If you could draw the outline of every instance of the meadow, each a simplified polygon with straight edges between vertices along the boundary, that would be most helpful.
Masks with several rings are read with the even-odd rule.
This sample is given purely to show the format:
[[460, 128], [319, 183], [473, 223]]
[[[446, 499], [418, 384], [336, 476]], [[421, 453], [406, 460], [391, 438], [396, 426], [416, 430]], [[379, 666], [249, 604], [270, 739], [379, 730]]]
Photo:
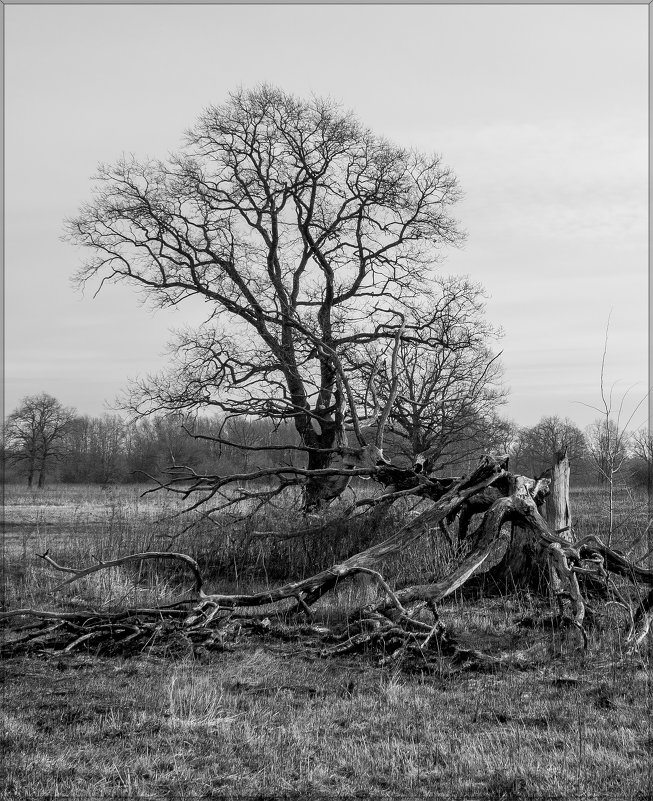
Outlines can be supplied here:
[[[467, 600], [459, 592], [442, 604], [442, 620], [469, 647], [522, 648], [538, 637], [550, 638], [555, 655], [527, 670], [471, 671], [444, 665], [440, 672], [404, 672], [399, 664], [381, 666], [373, 655], [324, 659], [298, 643], [259, 635], [220, 653], [194, 654], [183, 641], [163, 649], [146, 647], [130, 658], [97, 656], [92, 650], [10, 657], [3, 661], [3, 798], [319, 798], [324, 797], [514, 799], [528, 798], [649, 799], [653, 787], [650, 640], [635, 656], [625, 654], [626, 613], [615, 604], [602, 607], [585, 653], [568, 646], [559, 631], [540, 632], [518, 625], [519, 620], [547, 603], [525, 594]], [[332, 544], [289, 540], [275, 545], [255, 527], [199, 524], [180, 535], [189, 520], [175, 516], [182, 507], [176, 497], [156, 492], [141, 498], [142, 487], [49, 486], [37, 491], [11, 485], [5, 487], [3, 608], [94, 609], [170, 602], [191, 590], [191, 578], [182, 567], [154, 564], [101, 571], [53, 595], [61, 576], [36, 555], [48, 551], [59, 564], [79, 566], [133, 552], [173, 547], [198, 559], [210, 590], [247, 592], [281, 583], [284, 573], [299, 577], [331, 557]], [[618, 494], [613, 545], [651, 566], [647, 497], [622, 488]], [[457, 555], [429, 533], [418, 544], [382, 569], [395, 586], [410, 576], [447, 572]], [[572, 512], [576, 537], [593, 532], [605, 538], [608, 514], [602, 489], [572, 490]], [[374, 597], [378, 589], [367, 581], [355, 579], [319, 601], [315, 617], [326, 625], [342, 619], [350, 607]], [[290, 515], [280, 513], [266, 525], [278, 532], [291, 525]], [[359, 531], [343, 547], [355, 547]]]

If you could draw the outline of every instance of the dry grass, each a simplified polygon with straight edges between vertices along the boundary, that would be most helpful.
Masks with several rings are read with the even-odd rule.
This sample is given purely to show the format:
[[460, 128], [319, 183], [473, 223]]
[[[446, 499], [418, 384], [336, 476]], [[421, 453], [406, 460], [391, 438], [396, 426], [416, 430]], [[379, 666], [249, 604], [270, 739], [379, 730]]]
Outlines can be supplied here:
[[[614, 526], [612, 534], [612, 545], [628, 554], [642, 558], [650, 551], [653, 541], [651, 500], [644, 489], [634, 490], [626, 486], [617, 486], [615, 490], [614, 509]], [[609, 538], [609, 519], [607, 490], [596, 487], [572, 489], [570, 501], [574, 532], [577, 539], [592, 534], [597, 535], [605, 541]]]
[[[528, 671], [478, 674], [447, 670], [424, 676], [380, 667], [370, 658], [322, 660], [292, 645], [260, 639], [232, 651], [193, 659], [183, 647], [162, 659], [150, 652], [129, 660], [67, 654], [55, 659], [15, 658], [3, 663], [3, 797], [10, 798], [317, 798], [321, 797], [515, 799], [529, 798], [646, 799], [653, 789], [650, 648], [637, 659], [624, 658], [624, 614], [615, 606], [604, 611], [603, 627], [591, 630], [588, 654], [580, 655], [556, 633], [545, 635], [558, 656]], [[183, 570], [153, 566], [144, 573], [132, 568], [96, 574], [54, 599], [49, 590], [62, 578], [32, 555], [49, 547], [54, 558], [72, 564], [90, 563], [94, 554], [105, 558], [161, 545], [160, 533], [172, 533], [179, 523], [168, 518], [176, 509], [169, 496], [139, 497], [135, 488], [112, 490], [73, 487], [28, 493], [9, 487], [6, 510], [4, 597], [7, 607], [145, 604], [180, 594], [191, 585]], [[515, 596], [463, 604], [454, 598], [442, 608], [443, 621], [465, 646], [495, 649], [523, 648], [542, 633], [519, 628], [514, 621], [532, 610], [531, 598]], [[443, 570], [455, 556], [426, 536], [425, 543], [386, 567], [394, 580], [405, 575]], [[623, 495], [618, 516], [624, 548], [645, 555], [647, 512], [641, 500]], [[377, 593], [368, 581], [350, 581], [322, 600], [316, 611], [325, 622], [343, 619], [346, 610]], [[571, 496], [579, 533], [606, 533], [597, 495], [586, 492]], [[174, 545], [209, 563], [211, 541], [201, 532]], [[216, 572], [211, 580], [225, 585]]]
[[607, 674], [600, 680], [559, 674], [560, 666], [532, 672], [448, 678], [402, 676], [360, 663], [312, 661], [270, 646], [226, 655], [207, 663], [139, 659], [128, 662], [77, 656], [54, 663], [14, 659], [5, 666], [4, 746], [4, 785], [6, 798], [75, 797], [199, 798], [258, 795], [316, 798], [320, 796], [430, 798], [645, 798], [651, 787], [651, 739], [648, 674], [634, 665], [622, 668], [618, 683]]

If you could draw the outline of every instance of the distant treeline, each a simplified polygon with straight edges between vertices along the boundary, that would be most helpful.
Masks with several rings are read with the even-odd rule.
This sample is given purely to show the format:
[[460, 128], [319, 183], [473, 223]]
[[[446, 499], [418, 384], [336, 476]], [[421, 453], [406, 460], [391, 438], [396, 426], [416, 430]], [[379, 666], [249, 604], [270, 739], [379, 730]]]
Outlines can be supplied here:
[[[161, 478], [171, 466], [188, 466], [198, 474], [246, 474], [261, 468], [289, 465], [303, 466], [306, 459], [293, 424], [249, 417], [220, 418], [203, 416], [161, 415], [129, 421], [116, 414], [106, 414], [99, 417], [81, 416], [72, 413], [61, 428], [57, 442], [45, 460], [41, 454], [40, 467], [47, 466], [48, 481], [107, 484], [148, 482], [150, 477]], [[511, 455], [511, 470], [538, 477], [554, 462], [558, 451], [565, 447], [570, 460], [574, 485], [578, 486], [603, 483], [605, 470], [601, 470], [600, 438], [592, 437], [592, 431], [583, 432], [569, 419], [546, 417], [533, 427], [518, 427], [509, 421], [495, 417], [493, 425], [470, 427], [466, 435], [443, 440], [443, 448], [436, 461], [436, 469], [444, 475], [463, 474], [473, 468], [483, 452], [506, 452]], [[34, 428], [22, 426], [22, 438], [7, 435], [5, 439], [5, 481], [23, 481], [29, 470], [39, 470], [37, 445], [29, 445], [27, 434]], [[624, 441], [619, 479], [644, 486], [650, 480], [650, 459], [635, 436]], [[386, 436], [385, 455], [400, 464], [409, 465], [414, 455], [409, 442], [389, 432]], [[40, 400], [56, 401], [45, 394]], [[11, 432], [11, 415], [6, 430]]]
[[188, 466], [198, 474], [233, 473], [248, 472], [256, 468], [294, 462], [299, 453], [291, 449], [268, 451], [250, 450], [266, 445], [297, 445], [295, 431], [287, 424], [276, 428], [268, 421], [241, 418], [225, 421], [213, 418], [185, 419], [178, 415], [147, 418], [130, 423], [116, 415], [104, 415], [100, 417], [79, 416], [72, 423], [64, 441], [57, 471], [60, 481], [75, 483], [137, 483], [149, 481], [148, 476], [159, 478], [172, 466]]

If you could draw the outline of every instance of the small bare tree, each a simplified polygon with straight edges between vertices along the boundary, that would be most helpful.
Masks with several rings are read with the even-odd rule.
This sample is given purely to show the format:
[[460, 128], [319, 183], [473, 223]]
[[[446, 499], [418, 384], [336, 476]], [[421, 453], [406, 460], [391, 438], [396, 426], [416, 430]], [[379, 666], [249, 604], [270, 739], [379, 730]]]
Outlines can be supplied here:
[[606, 328], [600, 375], [600, 391], [601, 403], [598, 407], [583, 403], [601, 415], [587, 430], [588, 447], [592, 461], [602, 479], [606, 482], [608, 489], [608, 501], [609, 531], [607, 541], [610, 546], [614, 528], [615, 482], [626, 461], [630, 436], [628, 429], [633, 419], [649, 394], [643, 396], [625, 420], [624, 407], [633, 386], [624, 391], [619, 399], [614, 396], [615, 383], [607, 390], [605, 380], [605, 365], [607, 353], [610, 318], [609, 316]]

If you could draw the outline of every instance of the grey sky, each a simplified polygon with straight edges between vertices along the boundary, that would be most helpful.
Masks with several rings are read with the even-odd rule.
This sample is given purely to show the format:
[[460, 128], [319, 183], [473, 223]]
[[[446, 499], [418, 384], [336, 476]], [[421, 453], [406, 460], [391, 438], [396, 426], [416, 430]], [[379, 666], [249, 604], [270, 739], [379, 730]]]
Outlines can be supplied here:
[[597, 415], [576, 402], [598, 403], [598, 383], [606, 319], [612, 313], [606, 376], [618, 392], [636, 383], [633, 399], [644, 395], [647, 383], [647, 7], [607, 5], [317, 6], [10, 5], [5, 8], [6, 266], [5, 404], [10, 411], [24, 395], [45, 390], [84, 413], [100, 414], [129, 378], [161, 368], [169, 328], [200, 319], [197, 307], [155, 313], [142, 306], [128, 287], [108, 287], [96, 299], [75, 294], [68, 281], [84, 255], [61, 241], [62, 223], [89, 195], [97, 163], [113, 161], [125, 152], [164, 158], [205, 106], [223, 101], [230, 90], [267, 81], [300, 95], [332, 95], [373, 129], [404, 145], [440, 152], [458, 176], [465, 195], [456, 212], [469, 235], [465, 249], [450, 252], [441, 272], [467, 273], [487, 288], [487, 317], [504, 328], [503, 360], [512, 398], [504, 413], [523, 424], [533, 424], [545, 413], [569, 416], [584, 426]]

